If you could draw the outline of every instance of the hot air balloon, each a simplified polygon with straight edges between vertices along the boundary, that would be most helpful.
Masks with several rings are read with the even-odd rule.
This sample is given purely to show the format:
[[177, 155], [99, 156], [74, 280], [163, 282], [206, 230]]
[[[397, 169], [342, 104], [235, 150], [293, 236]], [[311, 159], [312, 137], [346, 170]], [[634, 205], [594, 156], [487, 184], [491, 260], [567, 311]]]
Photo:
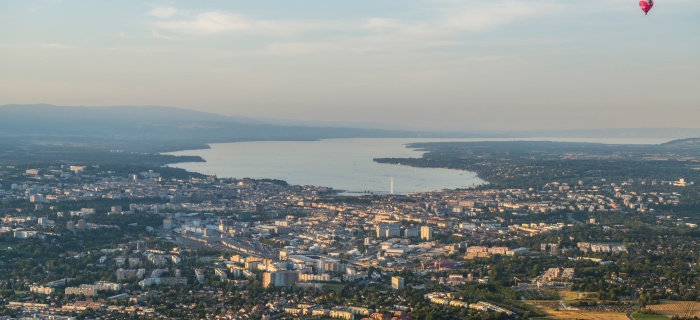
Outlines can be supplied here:
[[649, 11], [650, 11], [654, 4], [654, 1], [652, 0], [640, 0], [639, 3], [640, 8], [643, 10], [646, 16]]

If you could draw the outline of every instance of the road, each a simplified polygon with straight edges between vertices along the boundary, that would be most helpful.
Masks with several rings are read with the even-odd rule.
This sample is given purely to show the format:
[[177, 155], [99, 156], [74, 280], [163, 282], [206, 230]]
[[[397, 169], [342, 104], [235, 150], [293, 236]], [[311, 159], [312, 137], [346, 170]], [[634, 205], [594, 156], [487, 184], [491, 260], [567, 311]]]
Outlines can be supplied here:
[[[638, 310], [639, 308], [639, 303], [637, 298], [635, 292], [633, 292], [631, 297], [635, 304], [637, 308]], [[629, 320], [634, 320], [633, 316], [632, 318], [632, 313], [635, 311], [629, 311], [631, 312], [627, 312], [626, 316], [627, 316]]]

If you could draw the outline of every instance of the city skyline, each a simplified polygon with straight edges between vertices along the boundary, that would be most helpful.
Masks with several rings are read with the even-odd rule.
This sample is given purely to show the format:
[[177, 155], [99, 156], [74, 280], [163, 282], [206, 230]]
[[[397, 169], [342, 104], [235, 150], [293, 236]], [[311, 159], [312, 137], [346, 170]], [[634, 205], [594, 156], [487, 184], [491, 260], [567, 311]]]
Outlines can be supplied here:
[[695, 18], [700, 11], [700, 3], [686, 0], [659, 1], [646, 17], [634, 1], [589, 1], [581, 4], [541, 0], [519, 1], [433, 1], [335, 2], [313, 1], [252, 3], [239, 1], [93, 3], [84, 1], [27, 1], [2, 4], [0, 30], [0, 86], [1, 104], [48, 103], [60, 105], [163, 105], [215, 113], [259, 118], [333, 122], [384, 123], [428, 129], [469, 130], [699, 127], [693, 120], [698, 114], [699, 87], [700, 23]]

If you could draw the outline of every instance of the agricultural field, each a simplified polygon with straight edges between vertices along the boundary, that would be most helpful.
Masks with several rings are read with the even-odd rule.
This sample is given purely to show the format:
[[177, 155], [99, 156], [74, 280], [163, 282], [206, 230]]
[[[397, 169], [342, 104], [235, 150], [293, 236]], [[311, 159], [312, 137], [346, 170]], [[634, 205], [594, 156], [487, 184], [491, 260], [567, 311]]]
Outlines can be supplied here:
[[581, 292], [565, 290], [559, 290], [558, 293], [561, 300], [569, 301], [578, 300], [594, 300], [598, 298], [597, 294], [592, 292]]
[[539, 308], [547, 313], [547, 319], [577, 319], [596, 320], [609, 319], [613, 320], [620, 319], [628, 319], [625, 312], [606, 312], [598, 310], [586, 310], [575, 308], [571, 308], [566, 306], [563, 301], [526, 301], [526, 302]]
[[669, 319], [671, 318], [661, 315], [656, 315], [637, 313], [635, 313], [631, 316], [636, 320], [662, 320]]
[[532, 289], [530, 290], [525, 290], [519, 291], [520, 296], [525, 300], [560, 300], [560, 297], [557, 291], [544, 289]]
[[665, 301], [658, 305], [651, 305], [646, 307], [646, 309], [667, 317], [672, 317], [676, 316], [684, 318], [689, 318], [700, 317], [700, 302], [688, 301]]
[[560, 290], [556, 292], [551, 292], [558, 295], [558, 299], [544, 300], [527, 300], [526, 302], [543, 310], [547, 315], [546, 319], [574, 319], [597, 320], [607, 319], [616, 320], [629, 319], [626, 314], [635, 310], [636, 306], [632, 303], [619, 305], [598, 305], [575, 307], [571, 306], [570, 303], [583, 300], [591, 301], [595, 301], [597, 297], [596, 293], [574, 292], [566, 290]]
[[628, 319], [625, 313], [614, 313], [596, 312], [592, 312], [577, 310], [558, 311], [550, 310], [546, 310], [549, 319], [571, 319], [594, 320], [626, 320]]

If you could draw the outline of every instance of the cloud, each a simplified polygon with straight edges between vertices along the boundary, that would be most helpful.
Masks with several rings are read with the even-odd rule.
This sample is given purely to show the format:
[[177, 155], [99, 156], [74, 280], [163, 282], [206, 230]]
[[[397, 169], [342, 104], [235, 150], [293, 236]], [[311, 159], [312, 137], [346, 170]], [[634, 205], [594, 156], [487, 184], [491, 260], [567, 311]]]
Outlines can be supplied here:
[[77, 46], [68, 44], [56, 43], [38, 43], [40, 44], [34, 43], [7, 43], [3, 44], [0, 44], [0, 47], [5, 48], [35, 48], [58, 49], [65, 49], [78, 48]]
[[473, 2], [469, 6], [465, 6], [463, 2], [451, 2], [447, 5], [441, 6], [432, 17], [412, 20], [406, 19], [402, 20], [383, 17], [377, 17], [369, 18], [353, 26], [354, 30], [358, 32], [353, 36], [347, 36], [328, 39], [322, 43], [312, 43], [305, 45], [298, 42], [288, 46], [278, 44], [269, 52], [276, 53], [295, 53], [311, 51], [315, 49], [326, 51], [339, 51], [359, 53], [404, 50], [415, 50], [444, 47], [457, 46], [468, 44], [461, 36], [488, 32], [499, 27], [515, 23], [521, 20], [530, 19], [559, 12], [564, 8], [545, 0], [531, 1], [527, 2], [507, 0], [495, 0], [491, 1]]
[[336, 24], [332, 22], [317, 22], [274, 20], [258, 20], [247, 17], [241, 14], [217, 11], [211, 11], [198, 14], [192, 18], [179, 20], [157, 21], [153, 23], [153, 27], [156, 29], [184, 35], [206, 35], [229, 34], [259, 34], [277, 36], [286, 36], [299, 34], [307, 31], [322, 30]]
[[473, 33], [487, 30], [511, 23], [524, 18], [545, 15], [558, 11], [560, 7], [543, 3], [531, 2], [530, 3], [510, 1], [504, 2], [492, 2], [488, 5], [475, 8], [463, 8], [450, 13], [440, 22], [441, 27], [458, 31], [464, 31]]
[[399, 36], [422, 37], [437, 37], [444, 38], [462, 34], [470, 34], [483, 32], [527, 18], [550, 14], [561, 10], [560, 6], [550, 4], [546, 2], [500, 1], [490, 1], [483, 4], [474, 4], [467, 7], [460, 6], [444, 8], [440, 16], [431, 20], [414, 22], [404, 22], [383, 18], [371, 18], [366, 21], [363, 28], [382, 34], [393, 34]]
[[74, 47], [76, 46], [72, 45], [57, 43], [43, 43], [45, 44], [40, 44], [39, 47], [46, 48], [63, 49], [76, 48]]
[[[437, 37], [444, 38], [458, 34], [482, 32], [523, 19], [556, 12], [560, 6], [550, 4], [547, 0], [528, 1], [502, 0], [473, 2], [468, 6], [457, 2], [439, 6], [438, 12], [442, 12], [435, 17], [414, 21], [404, 21], [382, 17], [374, 17], [363, 20], [343, 23], [326, 21], [280, 20], [255, 19], [238, 13], [219, 11], [210, 11], [176, 20], [167, 19], [153, 22], [152, 27], [156, 30], [175, 34], [199, 36], [204, 35], [239, 34], [252, 34], [276, 36], [289, 36], [315, 31], [341, 30], [347, 32], [354, 32], [361, 36], [365, 34], [384, 35], [390, 34], [399, 37]], [[181, 10], [170, 7], [156, 7], [151, 10], [151, 15], [162, 19], [170, 18]]]
[[164, 35], [157, 29], [156, 28], [152, 28], [150, 29], [151, 33], [151, 36], [154, 38], [169, 40], [175, 40], [176, 38], [176, 37]]
[[176, 8], [172, 7], [155, 7], [151, 9], [150, 14], [151, 15], [158, 18], [165, 19], [170, 18], [180, 12], [180, 10]]
[[207, 12], [198, 15], [192, 19], [173, 21], [157, 22], [153, 25], [159, 29], [167, 30], [172, 32], [191, 35], [197, 35], [218, 34], [227, 32], [244, 31], [249, 31], [255, 27], [255, 23], [239, 15], [220, 12]]
[[[488, 32], [499, 27], [520, 21], [558, 12], [565, 7], [552, 0], [535, 0], [529, 1], [507, 0], [469, 1], [468, 5], [461, 1], [443, 1], [426, 6], [419, 17], [397, 19], [386, 17], [371, 17], [361, 20], [339, 22], [334, 21], [284, 20], [258, 19], [238, 13], [221, 11], [208, 11], [194, 15], [184, 13], [180, 19], [159, 19], [152, 22], [151, 29], [152, 36], [157, 38], [172, 39], [177, 36], [250, 35], [265, 36], [282, 40], [265, 44], [266, 52], [276, 54], [302, 54], [341, 51], [357, 53], [396, 50], [404, 50], [462, 45], [460, 36]], [[296, 37], [291, 41], [285, 41], [290, 37]]]

